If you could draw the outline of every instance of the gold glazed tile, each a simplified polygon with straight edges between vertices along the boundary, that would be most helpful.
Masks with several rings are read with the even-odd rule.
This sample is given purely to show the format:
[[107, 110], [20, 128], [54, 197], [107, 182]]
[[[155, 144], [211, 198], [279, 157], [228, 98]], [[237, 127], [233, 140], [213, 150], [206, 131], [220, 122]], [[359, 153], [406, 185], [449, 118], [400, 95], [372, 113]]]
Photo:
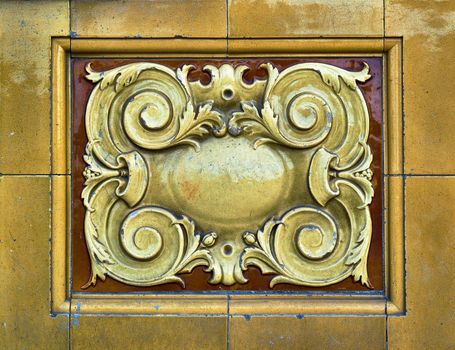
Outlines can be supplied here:
[[227, 336], [227, 317], [221, 317], [146, 317], [109, 316], [111, 317], [81, 316], [73, 314], [71, 318], [71, 348], [75, 350], [80, 349], [137, 349], [141, 348], [148, 349], [225, 349]]
[[4, 1], [0, 4], [0, 50], [1, 54], [0, 71], [0, 173], [44, 174], [49, 173], [50, 163], [49, 103], [50, 89], [50, 35], [68, 35], [69, 21], [67, 1], [12, 2]]
[[43, 349], [61, 349], [67, 347], [68, 335], [68, 317], [63, 316], [51, 317], [49, 309], [50, 299], [49, 287], [50, 283], [49, 275], [50, 199], [49, 195], [50, 185], [49, 177], [1, 176], [0, 181], [0, 203], [2, 203], [2, 216], [0, 223], [0, 349], [22, 349], [26, 348]]
[[250, 316], [230, 316], [230, 337], [229, 342], [231, 349], [307, 349], [384, 349], [386, 340], [385, 331], [385, 317], [325, 317], [321, 316], [295, 317], [284, 317]]
[[369, 208], [373, 195], [371, 164], [373, 157], [367, 141], [369, 133], [369, 114], [365, 100], [356, 83], [370, 79], [368, 64], [361, 71], [350, 71], [322, 63], [303, 63], [294, 65], [280, 72], [270, 63], [262, 64], [269, 78], [246, 84], [241, 78], [247, 66], [204, 66], [213, 78], [207, 85], [188, 80], [187, 76], [194, 67], [186, 65], [174, 70], [153, 62], [135, 62], [102, 72], [94, 71], [88, 63], [86, 78], [96, 84], [87, 105], [86, 116], [87, 147], [84, 159], [87, 164], [84, 173], [86, 180], [82, 196], [86, 208], [85, 237], [91, 260], [92, 276], [86, 287], [109, 276], [123, 283], [139, 286], [150, 286], [173, 282], [184, 283], [178, 274], [191, 272], [194, 267], [202, 265], [211, 276], [209, 283], [229, 285], [248, 282], [243, 273], [251, 266], [257, 267], [265, 274], [274, 274], [269, 287], [282, 283], [309, 286], [324, 286], [336, 283], [350, 276], [368, 287], [367, 261], [372, 232], [372, 223]]
[[356, 0], [317, 1], [311, 0], [293, 0], [289, 1], [267, 0], [230, 0], [229, 5], [229, 38], [265, 37], [304, 37], [308, 36], [321, 37], [336, 37], [383, 36], [383, 1], [379, 0], [366, 1]]
[[390, 349], [451, 349], [455, 343], [455, 321], [453, 315], [455, 304], [454, 292], [455, 288], [453, 257], [455, 246], [454, 216], [455, 212], [455, 177], [407, 177], [406, 182], [406, 303], [407, 314], [405, 317], [390, 317], [388, 322], [389, 328], [388, 332]]
[[72, 25], [71, 30], [73, 37], [147, 37], [209, 37], [213, 38], [226, 37], [226, 0], [176, 1], [148, 1], [144, 0], [126, 1], [101, 1], [79, 0], [71, 2]]
[[448, 63], [453, 61], [455, 50], [455, 3], [451, 1], [387, 1], [385, 9], [386, 17], [386, 35], [397, 36], [403, 36], [404, 44], [403, 58], [404, 76], [404, 112], [406, 120], [405, 127], [405, 173], [424, 174], [453, 174], [455, 170], [455, 164], [453, 160], [452, 151], [455, 147], [455, 139], [452, 134], [455, 127], [455, 105], [453, 101], [453, 76], [455, 76], [455, 65]]

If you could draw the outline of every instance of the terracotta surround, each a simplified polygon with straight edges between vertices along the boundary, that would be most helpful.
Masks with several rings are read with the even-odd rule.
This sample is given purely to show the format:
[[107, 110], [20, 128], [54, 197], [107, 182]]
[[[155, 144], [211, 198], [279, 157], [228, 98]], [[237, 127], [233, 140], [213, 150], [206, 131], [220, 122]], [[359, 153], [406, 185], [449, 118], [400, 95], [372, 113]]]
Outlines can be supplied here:
[[[72, 96], [73, 100], [72, 113], [72, 220], [72, 292], [135, 292], [158, 291], [194, 291], [211, 290], [270, 291], [269, 283], [273, 275], [262, 275], [258, 269], [251, 267], [244, 273], [249, 283], [230, 286], [208, 284], [209, 274], [203, 272], [203, 267], [198, 267], [190, 274], [179, 275], [184, 279], [186, 286], [185, 290], [178, 284], [168, 284], [151, 287], [134, 287], [116, 281], [109, 277], [104, 281], [99, 280], [96, 285], [85, 290], [81, 289], [90, 277], [90, 261], [85, 243], [83, 224], [85, 211], [81, 198], [84, 180], [82, 173], [85, 167], [83, 156], [87, 139], [85, 131], [85, 109], [90, 93], [95, 85], [85, 79], [85, 67], [90, 61], [94, 70], [103, 71], [129, 63], [140, 61], [155, 62], [174, 69], [188, 63], [197, 67], [189, 76], [190, 80], [200, 80], [205, 84], [209, 82], [210, 76], [201, 70], [204, 65], [211, 64], [218, 67], [224, 63], [248, 65], [251, 69], [244, 74], [245, 81], [251, 82], [255, 79], [266, 79], [266, 72], [258, 67], [261, 63], [270, 62], [281, 71], [294, 64], [308, 62], [323, 62], [345, 69], [355, 71], [362, 70], [364, 61], [369, 65], [371, 77], [367, 82], [358, 84], [365, 98], [370, 115], [370, 134], [368, 142], [373, 154], [372, 168], [374, 175], [372, 179], [375, 195], [370, 206], [372, 216], [373, 230], [368, 262], [368, 273], [374, 290], [383, 290], [383, 279], [382, 194], [383, 173], [382, 162], [382, 116], [383, 110], [382, 93], [382, 58], [373, 58], [289, 59], [260, 59], [177, 59], [72, 59]], [[350, 277], [341, 282], [327, 287], [315, 288], [281, 284], [275, 286], [272, 290], [307, 291], [368, 291], [369, 289], [354, 281]]]

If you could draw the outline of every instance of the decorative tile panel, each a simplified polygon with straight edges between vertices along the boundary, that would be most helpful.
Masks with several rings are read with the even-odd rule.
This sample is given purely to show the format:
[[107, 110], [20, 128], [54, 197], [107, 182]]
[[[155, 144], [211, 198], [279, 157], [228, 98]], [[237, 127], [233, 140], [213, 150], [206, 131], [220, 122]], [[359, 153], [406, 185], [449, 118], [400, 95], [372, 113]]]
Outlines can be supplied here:
[[[74, 60], [74, 122], [76, 135], [87, 133], [86, 145], [82, 136], [75, 137], [74, 169], [75, 191], [74, 204], [75, 249], [73, 289], [78, 290], [193, 290], [234, 289], [249, 290], [323, 289], [354, 290], [382, 289], [381, 191], [379, 186], [381, 174], [381, 58], [364, 59], [222, 60], [159, 61], [155, 60]], [[83, 173], [86, 182], [81, 193], [82, 176], [78, 174], [83, 158], [86, 164]], [[88, 251], [90, 266], [81, 263]], [[370, 282], [369, 270], [373, 271], [374, 284]], [[83, 271], [90, 267], [90, 279]]]
[[402, 170], [402, 150], [400, 41], [395, 39], [231, 40], [227, 55], [225, 41], [212, 39], [173, 40], [169, 39], [73, 39], [55, 38], [52, 42], [52, 169], [63, 176], [52, 176], [51, 312], [175, 315], [354, 314], [370, 315], [399, 314], [404, 312], [403, 181], [392, 175]]

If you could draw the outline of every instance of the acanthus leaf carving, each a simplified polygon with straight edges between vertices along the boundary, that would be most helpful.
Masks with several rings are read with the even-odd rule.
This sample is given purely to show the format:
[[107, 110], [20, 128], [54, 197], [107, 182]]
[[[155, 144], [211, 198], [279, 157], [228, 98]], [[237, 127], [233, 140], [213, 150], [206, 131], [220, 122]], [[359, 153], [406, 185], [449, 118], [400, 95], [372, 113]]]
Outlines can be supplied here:
[[362, 284], [368, 286], [366, 287], [372, 288], [368, 275], [367, 269], [367, 265], [368, 253], [370, 245], [371, 237], [371, 220], [369, 220], [365, 227], [361, 230], [357, 240], [355, 247], [351, 251], [346, 259], [346, 265], [353, 266], [352, 275], [356, 282], [360, 280]]
[[364, 68], [360, 71], [356, 72], [352, 72], [340, 69], [336, 67], [325, 64], [320, 64], [312, 69], [319, 72], [324, 82], [328, 85], [332, 87], [335, 93], [339, 93], [341, 89], [341, 84], [340, 79], [350, 88], [354, 90], [357, 89], [357, 81], [364, 82], [370, 78], [369, 70], [369, 66], [364, 62]]
[[212, 103], [207, 103], [199, 108], [197, 114], [195, 113], [193, 103], [189, 101], [183, 114], [182, 117], [181, 125], [178, 132], [173, 141], [173, 144], [190, 144], [198, 150], [199, 146], [197, 139], [206, 136], [212, 132], [214, 136], [221, 137], [225, 135], [227, 128], [221, 116], [218, 112], [212, 110]]

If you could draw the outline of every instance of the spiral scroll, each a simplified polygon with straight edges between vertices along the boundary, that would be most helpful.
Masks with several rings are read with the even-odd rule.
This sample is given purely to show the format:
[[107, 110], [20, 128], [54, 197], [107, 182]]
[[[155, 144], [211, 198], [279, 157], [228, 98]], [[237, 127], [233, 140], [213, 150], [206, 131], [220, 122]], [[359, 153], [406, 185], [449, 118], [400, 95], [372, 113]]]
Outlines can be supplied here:
[[306, 149], [322, 145], [329, 151], [336, 152], [340, 158], [341, 166], [345, 163], [350, 163], [359, 151], [359, 142], [366, 142], [369, 130], [369, 120], [367, 106], [355, 81], [365, 81], [370, 77], [367, 64], [362, 72], [351, 72], [335, 67], [324, 64], [314, 63], [307, 63], [293, 66], [270, 78], [264, 98], [263, 108], [259, 111], [253, 103], [249, 102], [242, 103], [243, 112], [235, 112], [229, 122], [229, 130], [235, 130], [234, 135], [240, 130], [258, 136], [255, 143], [256, 147], [264, 143], [276, 143], [293, 148]]
[[220, 137], [226, 133], [226, 126], [220, 114], [212, 109], [212, 104], [208, 102], [200, 106], [197, 111], [186, 87], [188, 83], [180, 81], [174, 71], [161, 65], [150, 63], [133, 63], [105, 72], [94, 72], [89, 64], [86, 69], [88, 73], [87, 78], [94, 82], [99, 82], [91, 94], [87, 107], [86, 131], [89, 141], [100, 140], [94, 150], [98, 157], [109, 163], [115, 163], [115, 158], [117, 154], [136, 150], [138, 146], [148, 150], [156, 150], [168, 148], [180, 144], [189, 144], [197, 148], [198, 144], [197, 139], [212, 132], [215, 136]]
[[313, 206], [304, 206], [293, 208], [277, 219], [273, 217], [265, 223], [262, 229], [258, 230], [256, 234], [249, 233], [245, 238], [247, 245], [241, 257], [241, 266], [244, 271], [251, 265], [259, 267], [264, 274], [272, 274], [277, 275], [270, 281], [270, 287], [283, 283], [316, 287], [337, 283], [352, 274], [356, 280], [361, 279], [365, 285], [370, 286], [366, 271], [365, 252], [368, 252], [371, 235], [371, 222], [368, 215], [360, 215], [354, 219], [348, 212], [356, 209], [348, 206], [340, 197], [325, 208]]

